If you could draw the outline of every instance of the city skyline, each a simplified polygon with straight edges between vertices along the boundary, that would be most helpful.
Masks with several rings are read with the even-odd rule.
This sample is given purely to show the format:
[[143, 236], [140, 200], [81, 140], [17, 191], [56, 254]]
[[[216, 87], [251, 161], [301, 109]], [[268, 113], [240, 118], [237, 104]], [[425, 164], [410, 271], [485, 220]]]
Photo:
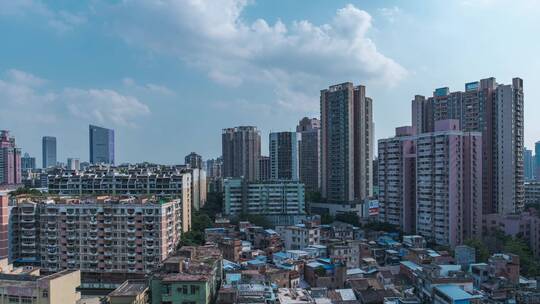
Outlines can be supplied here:
[[[514, 76], [522, 78], [529, 87], [526, 99], [535, 100], [540, 96], [533, 88], [540, 79], [534, 72], [540, 64], [536, 57], [540, 44], [527, 38], [539, 28], [532, 14], [521, 16], [521, 12], [538, 9], [531, 0], [515, 3], [502, 1], [412, 2], [383, 1], [373, 2], [348, 1], [297, 3], [281, 3], [275, 7], [260, 1], [231, 1], [190, 10], [198, 20], [194, 28], [173, 21], [194, 4], [190, 1], [180, 4], [165, 3], [164, 7], [126, 2], [117, 5], [74, 3], [64, 6], [50, 2], [5, 2], [0, 17], [0, 29], [8, 33], [0, 67], [0, 96], [6, 105], [0, 116], [5, 125], [18, 140], [20, 148], [32, 155], [40, 165], [40, 137], [47, 135], [58, 137], [58, 160], [77, 157], [86, 162], [85, 128], [89, 124], [103, 125], [117, 132], [117, 162], [133, 162], [182, 163], [182, 156], [194, 150], [205, 159], [218, 157], [220, 153], [219, 135], [222, 128], [241, 125], [255, 125], [262, 131], [262, 154], [267, 155], [269, 132], [293, 131], [298, 120], [304, 116], [318, 117], [318, 91], [333, 84], [348, 81], [366, 86], [368, 95], [374, 99], [375, 140], [393, 135], [393, 126], [409, 124], [410, 100], [417, 94], [430, 96], [433, 88], [448, 86], [451, 91], [464, 90], [463, 83], [492, 76], [502, 83], [509, 83]], [[135, 33], [147, 33], [124, 14], [108, 26], [101, 26], [122, 9], [134, 15], [144, 10], [165, 21], [159, 28], [164, 34], [148, 42]], [[194, 35], [211, 48], [223, 41], [259, 43], [258, 39], [276, 39], [290, 45], [262, 45], [260, 53], [247, 47], [234, 48], [228, 42], [219, 53], [194, 44]], [[530, 149], [540, 136], [540, 129], [530, 115], [540, 110], [540, 104], [529, 102], [525, 111], [525, 145]], [[436, 36], [454, 45], [467, 44], [469, 52], [459, 52], [442, 44], [433, 46], [425, 37]], [[331, 57], [322, 53], [312, 32], [324, 29]], [[162, 42], [175, 32], [181, 32], [187, 43], [163, 49]], [[465, 34], [472, 27], [485, 34], [476, 40]], [[219, 36], [212, 29], [215, 23], [231, 30]], [[501, 37], [509, 38], [504, 48], [490, 43]], [[106, 53], [84, 45], [90, 40], [103, 49], [114, 50]], [[200, 55], [218, 60], [211, 66], [200, 62]], [[478, 24], [479, 16], [490, 18], [490, 25]], [[450, 28], [443, 27], [449, 17], [457, 22]], [[48, 60], [43, 62], [37, 49], [42, 49]], [[360, 51], [354, 58], [346, 46]], [[231, 12], [216, 19], [215, 14], [222, 11]], [[288, 51], [296, 64], [287, 63]], [[189, 133], [189, 146], [182, 136]], [[26, 47], [41, 42], [40, 48]], [[351, 37], [342, 33], [341, 29], [351, 32]], [[142, 136], [148, 145], [139, 145]], [[486, 45], [490, 46], [490, 52], [482, 52]], [[305, 42], [303, 49], [295, 39]], [[38, 28], [36, 22], [47, 25]], [[197, 115], [183, 115], [186, 111]], [[165, 144], [163, 138], [172, 138]]]

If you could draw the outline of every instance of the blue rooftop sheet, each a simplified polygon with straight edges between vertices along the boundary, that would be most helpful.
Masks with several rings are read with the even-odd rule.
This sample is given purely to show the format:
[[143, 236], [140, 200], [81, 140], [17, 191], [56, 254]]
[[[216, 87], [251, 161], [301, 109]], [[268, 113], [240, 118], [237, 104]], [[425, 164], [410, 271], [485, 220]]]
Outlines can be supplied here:
[[459, 286], [455, 285], [440, 285], [435, 287], [437, 289], [450, 298], [455, 301], [471, 299], [481, 297], [477, 295], [473, 295], [460, 288]]

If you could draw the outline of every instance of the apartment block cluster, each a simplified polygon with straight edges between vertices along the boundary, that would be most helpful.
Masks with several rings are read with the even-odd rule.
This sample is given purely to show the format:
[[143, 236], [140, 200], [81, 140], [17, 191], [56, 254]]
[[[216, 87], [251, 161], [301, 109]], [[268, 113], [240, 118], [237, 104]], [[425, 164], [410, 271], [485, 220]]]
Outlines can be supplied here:
[[[223, 189], [225, 194], [224, 213], [228, 216], [237, 216], [242, 213], [255, 214], [265, 216], [275, 225], [298, 222], [309, 211], [305, 209], [305, 194], [321, 193], [323, 201], [333, 204], [338, 203], [344, 204], [362, 202], [373, 196], [373, 145], [374, 135], [372, 113], [372, 99], [366, 96], [365, 86], [356, 86], [349, 82], [332, 86], [321, 91], [320, 99], [321, 111], [320, 119], [304, 117], [299, 121], [295, 132], [270, 132], [269, 138], [268, 156], [261, 156], [261, 141], [260, 130], [253, 126], [245, 126], [223, 129], [222, 136], [222, 165]], [[215, 160], [207, 166], [207, 172], [214, 171]]]
[[484, 216], [495, 214], [502, 217], [523, 211], [525, 199], [523, 146], [524, 142], [523, 93], [523, 81], [515, 77], [510, 85], [498, 84], [493, 77], [474, 82], [467, 83], [464, 91], [451, 92], [448, 88], [435, 89], [432, 97], [416, 96], [412, 102], [412, 126], [397, 128], [395, 137], [378, 141], [378, 176], [380, 220], [395, 225], [407, 233], [420, 234], [433, 243], [453, 246], [461, 244], [464, 240], [473, 238], [480, 239], [482, 235]]

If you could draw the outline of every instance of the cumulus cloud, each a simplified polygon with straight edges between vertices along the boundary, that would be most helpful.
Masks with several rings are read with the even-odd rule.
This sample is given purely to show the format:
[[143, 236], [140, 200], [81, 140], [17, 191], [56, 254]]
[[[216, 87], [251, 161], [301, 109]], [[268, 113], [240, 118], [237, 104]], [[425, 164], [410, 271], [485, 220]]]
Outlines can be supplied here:
[[11, 69], [4, 73], [4, 79], [0, 79], [0, 98], [3, 102], [0, 114], [0, 119], [8, 124], [14, 120], [27, 120], [33, 123], [57, 123], [59, 117], [66, 118], [66, 114], [71, 114], [71, 117], [104, 124], [113, 124], [119, 126], [135, 126], [135, 119], [150, 113], [150, 108], [135, 97], [124, 95], [114, 90], [106, 89], [92, 89], [66, 88], [56, 91], [46, 87], [48, 81], [35, 75], [21, 70]]
[[[211, 80], [223, 85], [237, 87], [244, 85], [265, 85], [281, 92], [281, 97], [276, 95], [276, 102], [290, 106], [298, 101], [281, 99], [300, 98], [300, 106], [305, 102], [301, 99], [310, 99], [309, 107], [317, 106], [317, 90], [335, 82], [351, 80], [357, 82], [382, 82], [392, 85], [401, 80], [408, 73], [402, 66], [379, 51], [369, 35], [372, 24], [371, 14], [350, 4], [336, 11], [335, 16], [327, 23], [317, 25], [307, 20], [299, 20], [287, 25], [280, 21], [270, 24], [264, 18], [248, 23], [241, 17], [247, 4], [246, 0], [201, 1], [197, 0], [171, 1], [133, 1], [127, 0], [109, 8], [114, 20], [111, 24], [113, 32], [127, 43], [153, 52], [175, 56], [206, 73]], [[294, 79], [299, 77], [314, 80], [309, 87], [298, 88]]]
[[71, 30], [87, 21], [86, 17], [82, 14], [69, 12], [64, 10], [55, 11], [46, 6], [44, 3], [38, 0], [0, 0], [0, 17], [16, 17], [21, 18], [26, 17], [41, 20], [43, 20], [46, 25], [59, 33], [64, 33]]
[[148, 106], [140, 102], [137, 98], [123, 95], [113, 90], [108, 90], [92, 89], [88, 90], [69, 88], [64, 90], [61, 96], [71, 113], [77, 117], [92, 121], [96, 121], [102, 124], [110, 122], [122, 126], [134, 126], [131, 120], [142, 115], [150, 114]]

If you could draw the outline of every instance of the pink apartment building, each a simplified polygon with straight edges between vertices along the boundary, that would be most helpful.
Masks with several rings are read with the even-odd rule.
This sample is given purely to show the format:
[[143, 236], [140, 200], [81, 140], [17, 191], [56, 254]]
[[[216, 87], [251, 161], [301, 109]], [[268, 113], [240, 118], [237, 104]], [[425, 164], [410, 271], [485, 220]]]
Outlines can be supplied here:
[[458, 120], [443, 120], [435, 122], [434, 132], [417, 134], [413, 127], [396, 128], [396, 137], [379, 140], [379, 189], [380, 217], [382, 221], [399, 226], [406, 233], [415, 233], [424, 236], [427, 240], [438, 244], [456, 246], [468, 238], [481, 236], [482, 226], [482, 140], [480, 132], [461, 132]]

